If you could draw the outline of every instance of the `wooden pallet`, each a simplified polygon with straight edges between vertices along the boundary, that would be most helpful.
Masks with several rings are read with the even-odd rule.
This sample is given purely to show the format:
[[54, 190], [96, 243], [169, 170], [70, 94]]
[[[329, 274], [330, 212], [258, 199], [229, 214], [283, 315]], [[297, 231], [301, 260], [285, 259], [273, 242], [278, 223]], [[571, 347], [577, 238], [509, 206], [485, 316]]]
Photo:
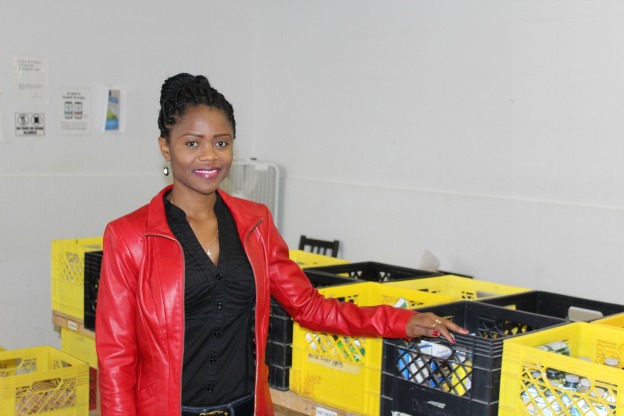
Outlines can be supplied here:
[[55, 311], [53, 311], [52, 317], [52, 321], [55, 326], [62, 328], [66, 328], [77, 332], [88, 337], [95, 338], [95, 332], [84, 327], [84, 322], [74, 317], [69, 316]]

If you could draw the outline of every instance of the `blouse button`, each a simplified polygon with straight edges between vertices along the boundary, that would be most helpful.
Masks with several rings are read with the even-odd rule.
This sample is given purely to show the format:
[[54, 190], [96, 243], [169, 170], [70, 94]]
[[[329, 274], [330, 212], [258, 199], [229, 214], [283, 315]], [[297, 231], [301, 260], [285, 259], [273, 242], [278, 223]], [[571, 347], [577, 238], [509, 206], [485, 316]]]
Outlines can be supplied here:
[[217, 274], [216, 277], [217, 280], [221, 280], [222, 279], [222, 275], [221, 274]]
[[214, 365], [216, 363], [216, 359], [214, 358], [210, 358], [210, 363]]
[[218, 330], [214, 331], [214, 334], [215, 338], [220, 338], [222, 334], [222, 332]]
[[211, 393], [215, 390], [214, 389], [213, 386], [208, 386], [207, 389], [208, 392]]
[[216, 306], [217, 306], [217, 309], [221, 309], [223, 308], [223, 304], [222, 302], [218, 302]]

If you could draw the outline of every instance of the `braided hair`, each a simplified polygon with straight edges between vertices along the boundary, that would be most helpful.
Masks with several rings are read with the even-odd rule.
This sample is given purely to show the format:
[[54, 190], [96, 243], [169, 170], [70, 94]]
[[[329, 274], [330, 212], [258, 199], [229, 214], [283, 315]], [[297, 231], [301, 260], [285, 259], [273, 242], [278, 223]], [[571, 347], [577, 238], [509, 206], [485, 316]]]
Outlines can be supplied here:
[[205, 105], [223, 111], [230, 122], [235, 135], [236, 131], [235, 124], [234, 111], [232, 105], [228, 102], [224, 96], [211, 86], [207, 78], [201, 75], [196, 76], [185, 73], [181, 73], [165, 80], [161, 88], [160, 105], [160, 110], [158, 118], [158, 126], [160, 131], [160, 135], [168, 141], [170, 134], [170, 130], [180, 119], [185, 113], [188, 108], [199, 105]]

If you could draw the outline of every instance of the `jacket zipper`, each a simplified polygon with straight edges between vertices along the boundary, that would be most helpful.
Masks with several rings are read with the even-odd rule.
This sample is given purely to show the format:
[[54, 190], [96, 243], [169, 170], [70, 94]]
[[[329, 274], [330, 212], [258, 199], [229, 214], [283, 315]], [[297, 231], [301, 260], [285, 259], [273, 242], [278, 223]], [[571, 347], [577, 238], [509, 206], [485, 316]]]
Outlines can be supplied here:
[[[244, 250], [252, 269], [254, 276], [254, 280], [256, 280], [256, 304], [254, 322], [254, 326], [255, 326], [258, 321], [257, 317], [258, 311], [258, 283], [256, 279], [257, 274], [254, 269], [254, 265], [249, 256], [247, 246], [247, 242], [252, 233], [257, 229], [260, 224], [264, 221], [261, 217], [249, 230], [246, 234], [244, 239], [243, 246]], [[259, 373], [258, 369], [259, 367], [258, 346], [258, 342], [257, 331], [254, 327], [254, 342], [256, 359], [254, 381], [255, 379], [254, 388], [254, 414], [256, 414], [257, 406], [257, 397], [255, 393], [258, 386], [259, 379], [258, 378]]]
[[[183, 330], [181, 335], [182, 339], [183, 354], [184, 352], [185, 332], [185, 313], [184, 302], [185, 280], [185, 264], [182, 260], [182, 280], [181, 278], [182, 291], [181, 292], [183, 297], [182, 302], [182, 313], [181, 326]], [[168, 235], [151, 233], [149, 234], [144, 234], [147, 236], [156, 237], [160, 237], [168, 239], [176, 242], [179, 247], [180, 251], [183, 253], [183, 249], [180, 242], [175, 238]], [[182, 379], [183, 355], [182, 355], [179, 364], [181, 369], [180, 371], [179, 378], [180, 394], [179, 401], [181, 407], [182, 405], [181, 397]], [[183, 261], [184, 259], [184, 255], [182, 253]]]

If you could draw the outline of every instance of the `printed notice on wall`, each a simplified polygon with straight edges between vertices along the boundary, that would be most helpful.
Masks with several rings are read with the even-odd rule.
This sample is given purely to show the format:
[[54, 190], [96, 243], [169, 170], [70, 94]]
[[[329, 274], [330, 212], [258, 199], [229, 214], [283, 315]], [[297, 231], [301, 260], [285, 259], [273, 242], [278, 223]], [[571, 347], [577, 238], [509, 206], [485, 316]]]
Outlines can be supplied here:
[[29, 113], [24, 112], [20, 113], [15, 113], [15, 136], [45, 136], [45, 115], [42, 113]]
[[105, 125], [104, 127], [105, 131], [114, 132], [123, 132], [125, 125], [125, 94], [124, 90], [116, 88], [109, 88], [108, 91], [105, 121]]
[[59, 90], [57, 105], [58, 134], [63, 135], [84, 135], [90, 133], [91, 124], [90, 119], [90, 90], [86, 88], [64, 88]]
[[49, 101], [49, 73], [47, 60], [42, 58], [21, 58], [15, 57], [13, 63], [16, 97], [19, 101], [30, 104], [47, 104]]

